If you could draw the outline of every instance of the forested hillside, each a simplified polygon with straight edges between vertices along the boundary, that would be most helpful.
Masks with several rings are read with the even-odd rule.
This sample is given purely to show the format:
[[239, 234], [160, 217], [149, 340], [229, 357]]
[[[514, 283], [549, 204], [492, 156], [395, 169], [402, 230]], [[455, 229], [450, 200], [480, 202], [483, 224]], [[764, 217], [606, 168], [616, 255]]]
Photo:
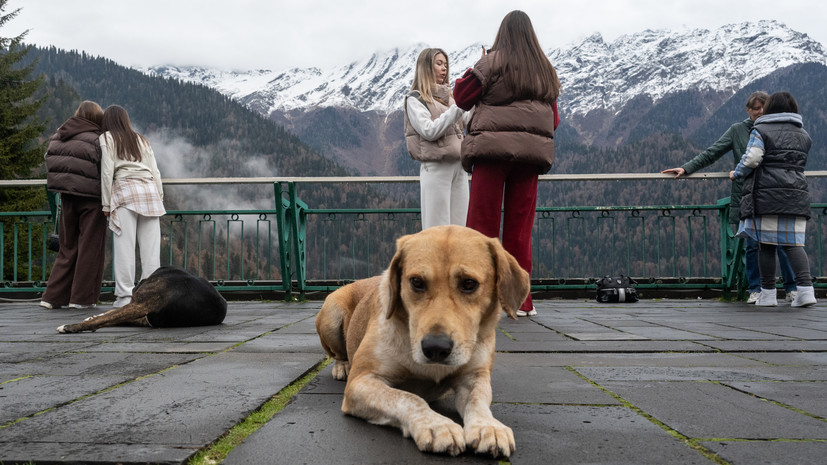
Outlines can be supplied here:
[[115, 103], [126, 108], [136, 128], [150, 138], [162, 169], [168, 167], [162, 174], [167, 177], [321, 176], [339, 176], [347, 174], [338, 164], [312, 150], [297, 137], [273, 122], [250, 111], [238, 103], [207, 87], [159, 77], [151, 77], [103, 58], [51, 48], [45, 49], [33, 47], [28, 58], [38, 59], [34, 74], [46, 74], [48, 97], [42, 115], [51, 119], [46, 137], [73, 112], [78, 102], [83, 99], [95, 100], [104, 107]]

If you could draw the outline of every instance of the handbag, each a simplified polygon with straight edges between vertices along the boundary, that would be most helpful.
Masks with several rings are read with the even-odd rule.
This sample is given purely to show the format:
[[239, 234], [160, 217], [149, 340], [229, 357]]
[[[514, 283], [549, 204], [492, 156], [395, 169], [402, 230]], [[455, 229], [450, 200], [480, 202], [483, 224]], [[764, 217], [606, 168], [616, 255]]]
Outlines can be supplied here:
[[48, 238], [47, 245], [48, 250], [55, 252], [59, 252], [59, 237], [57, 233], [51, 233]]
[[622, 303], [626, 302], [630, 303], [639, 301], [636, 290], [633, 285], [638, 283], [631, 278], [622, 274], [615, 276], [605, 276], [597, 281], [596, 286], [597, 291], [596, 300], [601, 303]]
[[58, 233], [59, 229], [60, 211], [60, 201], [59, 194], [47, 190], [47, 195], [54, 225], [54, 232], [50, 234], [46, 245], [48, 250], [55, 252], [59, 252], [59, 237]]

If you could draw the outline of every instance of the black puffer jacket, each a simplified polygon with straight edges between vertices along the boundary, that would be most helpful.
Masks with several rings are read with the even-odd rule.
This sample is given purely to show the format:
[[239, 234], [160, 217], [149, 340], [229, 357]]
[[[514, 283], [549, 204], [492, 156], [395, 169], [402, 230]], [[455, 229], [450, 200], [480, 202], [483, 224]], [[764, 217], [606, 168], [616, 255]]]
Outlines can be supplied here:
[[801, 116], [795, 113], [779, 113], [762, 116], [756, 121], [753, 128], [759, 132], [764, 144], [764, 154], [761, 162], [744, 181], [740, 210], [741, 219], [766, 215], [784, 215], [810, 218], [810, 200], [807, 180], [804, 171], [812, 141], [808, 134], [804, 129]]
[[85, 197], [101, 198], [101, 192], [101, 147], [98, 139], [102, 131], [98, 125], [84, 118], [73, 116], [66, 121], [50, 139], [45, 159], [47, 168], [47, 188], [52, 191]]

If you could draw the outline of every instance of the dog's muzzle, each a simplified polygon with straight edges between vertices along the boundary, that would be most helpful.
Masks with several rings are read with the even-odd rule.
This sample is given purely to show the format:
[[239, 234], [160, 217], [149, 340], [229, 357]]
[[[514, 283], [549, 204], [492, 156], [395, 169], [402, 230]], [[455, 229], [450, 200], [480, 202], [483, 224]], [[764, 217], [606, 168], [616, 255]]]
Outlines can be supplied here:
[[429, 334], [422, 339], [421, 346], [422, 352], [427, 359], [433, 363], [442, 363], [449, 357], [452, 351], [454, 344], [453, 340], [449, 336], [442, 334]]

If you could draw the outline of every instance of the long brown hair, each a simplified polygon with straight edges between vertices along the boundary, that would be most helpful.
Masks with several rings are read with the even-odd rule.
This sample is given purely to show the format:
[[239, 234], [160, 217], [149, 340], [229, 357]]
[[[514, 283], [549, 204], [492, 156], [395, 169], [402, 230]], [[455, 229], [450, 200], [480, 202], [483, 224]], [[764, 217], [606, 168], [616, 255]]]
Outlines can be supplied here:
[[433, 102], [436, 78], [433, 66], [436, 56], [441, 54], [445, 57], [446, 63], [446, 80], [450, 80], [450, 71], [448, 58], [448, 54], [443, 50], [439, 48], [426, 48], [419, 53], [416, 63], [414, 78], [411, 88], [412, 91], [418, 91], [425, 102]]
[[496, 52], [495, 65], [500, 67], [505, 85], [513, 92], [516, 100], [542, 100], [550, 103], [556, 100], [559, 95], [561, 85], [554, 68], [541, 48], [530, 19], [524, 11], [514, 10], [507, 14], [502, 21], [491, 49]]
[[83, 118], [92, 122], [98, 126], [102, 125], [103, 111], [99, 104], [92, 101], [86, 100], [81, 102], [74, 114], [74, 116]]
[[136, 132], [132, 129], [128, 114], [125, 109], [117, 105], [112, 105], [107, 107], [103, 114], [102, 129], [111, 133], [115, 146], [116, 154], [119, 159], [140, 162], [142, 158], [141, 154], [140, 141], [146, 143], [146, 139], [140, 134]]

